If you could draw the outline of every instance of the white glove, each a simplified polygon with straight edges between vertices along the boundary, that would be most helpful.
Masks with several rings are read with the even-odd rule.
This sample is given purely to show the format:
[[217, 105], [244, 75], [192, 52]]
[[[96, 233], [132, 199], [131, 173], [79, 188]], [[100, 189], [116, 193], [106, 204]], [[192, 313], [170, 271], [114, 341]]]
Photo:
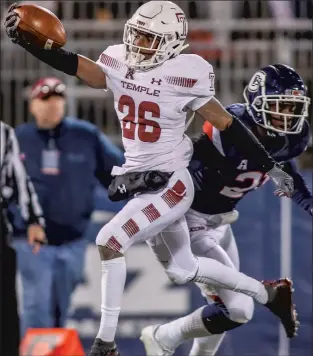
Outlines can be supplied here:
[[277, 163], [268, 173], [269, 176], [272, 180], [276, 186], [277, 188], [274, 193], [275, 195], [282, 196], [286, 196], [290, 198], [293, 194], [294, 190], [294, 185], [293, 178], [284, 171], [282, 169]]

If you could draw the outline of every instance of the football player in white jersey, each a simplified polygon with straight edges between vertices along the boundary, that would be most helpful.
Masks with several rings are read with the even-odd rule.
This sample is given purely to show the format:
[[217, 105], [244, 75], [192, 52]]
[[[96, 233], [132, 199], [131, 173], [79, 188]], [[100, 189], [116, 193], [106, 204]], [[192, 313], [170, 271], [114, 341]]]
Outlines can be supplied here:
[[[195, 256], [191, 252], [188, 228], [184, 215], [191, 205], [194, 194], [193, 183], [187, 168], [192, 152], [192, 143], [184, 133], [187, 110], [197, 111], [201, 117], [229, 136], [236, 147], [267, 170], [277, 187], [288, 195], [293, 193], [293, 179], [279, 168], [251, 132], [234, 117], [228, 113], [214, 97], [214, 73], [211, 65], [197, 55], [179, 53], [186, 47], [187, 21], [182, 9], [170, 1], [150, 1], [141, 6], [125, 25], [123, 44], [109, 47], [101, 54], [97, 62], [62, 48], [47, 50], [36, 47], [25, 38], [18, 28], [19, 19], [15, 12], [16, 4], [10, 8], [5, 21], [6, 31], [11, 41], [18, 44], [39, 59], [66, 74], [76, 76], [92, 87], [112, 91], [117, 115], [121, 125], [126, 161], [122, 167], [116, 167], [111, 171], [114, 178], [109, 190], [110, 199], [115, 200], [132, 198], [128, 203], [99, 233], [96, 239], [100, 254], [102, 269], [101, 292], [102, 296], [100, 329], [90, 352], [89, 356], [120, 355], [114, 341], [126, 276], [125, 252], [132, 244], [151, 239], [151, 244], [164, 246], [167, 252], [166, 272], [171, 280], [180, 284], [193, 281], [227, 288], [248, 294], [261, 303], [269, 306], [291, 297], [291, 287], [282, 285], [269, 288], [260, 282], [214, 260]], [[289, 308], [282, 308], [279, 315], [281, 319], [288, 317]]]

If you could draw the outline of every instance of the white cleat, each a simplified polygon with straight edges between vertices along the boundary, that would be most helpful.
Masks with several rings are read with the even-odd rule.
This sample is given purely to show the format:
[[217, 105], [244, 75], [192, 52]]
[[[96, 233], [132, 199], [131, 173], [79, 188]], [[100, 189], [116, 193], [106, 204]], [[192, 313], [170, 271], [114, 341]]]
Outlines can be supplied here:
[[158, 340], [155, 338], [155, 334], [156, 330], [159, 326], [160, 325], [153, 325], [142, 328], [140, 340], [143, 342], [146, 353], [146, 356], [172, 356], [174, 353], [174, 351], [168, 349], [160, 344]]

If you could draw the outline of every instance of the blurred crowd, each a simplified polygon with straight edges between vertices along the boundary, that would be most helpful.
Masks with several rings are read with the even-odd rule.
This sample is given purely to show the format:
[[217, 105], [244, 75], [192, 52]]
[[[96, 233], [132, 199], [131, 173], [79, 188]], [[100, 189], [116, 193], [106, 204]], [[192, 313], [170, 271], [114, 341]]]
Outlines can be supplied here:
[[[179, 0], [175, 2], [183, 9], [190, 19], [196, 19], [235, 18], [258, 19], [275, 18], [279, 21], [289, 17], [304, 19], [306, 18], [311, 19], [313, 14], [312, 3], [310, 0], [281, 0], [283, 1], [268, 0], [264, 1], [260, 0], [211, 1], [187, 1]], [[61, 20], [92, 19], [96, 19], [100, 21], [104, 21], [112, 19], [122, 19], [129, 18], [136, 8], [143, 4], [145, 1], [127, 1], [123, 0], [115, 1], [86, 1], [84, 0], [67, 2], [58, 0], [46, 0], [40, 1], [21, 1], [20, 4], [34, 3], [44, 7], [55, 13]], [[12, 1], [5, 0], [1, 2], [2, 14], [12, 2]]]
[[[227, 15], [229, 13], [236, 18], [267, 18], [274, 17], [279, 18], [289, 16], [293, 16], [297, 18], [312, 18], [312, 2], [309, 0], [285, 0], [281, 1], [269, 0], [265, 1], [259, 0], [254, 1], [248, 0], [238, 1], [187, 1], [179, 0], [175, 2], [188, 14], [190, 19], [209, 18], [215, 18], [216, 13]], [[72, 10], [68, 11], [65, 2], [57, 0], [46, 0], [40, 1], [23, 1], [19, 3], [37, 3], [55, 13], [61, 19], [95, 19], [104, 20], [109, 19], [128, 18], [134, 9], [142, 5], [145, 1], [127, 1], [123, 0], [115, 1], [71, 1], [71, 6]], [[11, 1], [3, 1], [2, 3], [11, 3]]]

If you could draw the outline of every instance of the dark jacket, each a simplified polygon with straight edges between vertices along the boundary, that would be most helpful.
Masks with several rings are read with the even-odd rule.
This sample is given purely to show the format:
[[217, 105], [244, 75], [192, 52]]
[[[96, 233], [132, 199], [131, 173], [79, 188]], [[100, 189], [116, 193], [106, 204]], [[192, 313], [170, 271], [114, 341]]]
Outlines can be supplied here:
[[[16, 129], [16, 133], [27, 172], [32, 180], [44, 213], [47, 237], [50, 244], [57, 245], [74, 240], [83, 236], [87, 227], [94, 208], [94, 193], [97, 181], [106, 188], [111, 182], [111, 170], [114, 165], [121, 166], [124, 162], [124, 156], [121, 150], [111, 143], [109, 139], [93, 125], [87, 122], [73, 118], [66, 117], [54, 130], [43, 130], [38, 128], [34, 122], [21, 125]], [[51, 166], [50, 171], [43, 168], [43, 155], [52, 150], [58, 153], [58, 168]], [[15, 229], [14, 233], [16, 237], [25, 235], [25, 227], [18, 219], [18, 215], [15, 211]]]

